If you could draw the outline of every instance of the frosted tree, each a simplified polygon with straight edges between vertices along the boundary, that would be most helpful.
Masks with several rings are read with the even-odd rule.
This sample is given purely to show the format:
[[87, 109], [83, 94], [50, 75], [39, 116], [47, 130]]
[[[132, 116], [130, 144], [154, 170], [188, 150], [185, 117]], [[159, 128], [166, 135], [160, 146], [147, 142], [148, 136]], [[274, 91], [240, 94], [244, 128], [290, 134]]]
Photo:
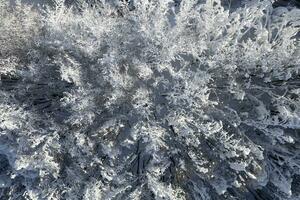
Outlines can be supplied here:
[[300, 10], [292, 7], [273, 8], [271, 0], [245, 1], [241, 7], [236, 7], [220, 0], [193, 0], [77, 1], [72, 3], [56, 0], [49, 6], [32, 6], [18, 1], [13, 5], [1, 0], [0, 7], [0, 199], [106, 199], [204, 199], [300, 199], [300, 78], [300, 55], [299, 40]]

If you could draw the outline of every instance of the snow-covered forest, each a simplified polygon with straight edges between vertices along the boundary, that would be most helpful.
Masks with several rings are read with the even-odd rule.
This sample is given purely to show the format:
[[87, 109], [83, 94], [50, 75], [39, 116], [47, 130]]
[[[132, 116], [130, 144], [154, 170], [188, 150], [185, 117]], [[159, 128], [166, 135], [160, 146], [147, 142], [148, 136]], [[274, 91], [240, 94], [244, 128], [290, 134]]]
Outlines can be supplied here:
[[66, 1], [62, 0], [26, 1], [0, 0], [0, 200], [211, 200], [300, 200], [300, 10], [297, 6], [299, 1], [243, 0], [106, 0]]

